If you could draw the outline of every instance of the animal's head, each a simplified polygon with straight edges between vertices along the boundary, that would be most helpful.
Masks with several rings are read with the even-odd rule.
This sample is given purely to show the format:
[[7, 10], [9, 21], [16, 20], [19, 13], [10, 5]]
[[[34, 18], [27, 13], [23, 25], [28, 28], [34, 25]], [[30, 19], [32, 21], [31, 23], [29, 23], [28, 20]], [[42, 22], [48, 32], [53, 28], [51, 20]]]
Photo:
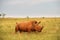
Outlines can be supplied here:
[[39, 25], [41, 22], [42, 21], [37, 22], [35, 19], [33, 22], [32, 20], [32, 25], [35, 26]]
[[34, 27], [35, 32], [36, 31], [41, 32], [43, 28], [43, 26], [37, 25]]
[[41, 32], [43, 28], [43, 26], [38, 25], [42, 22], [40, 21], [38, 22], [34, 20], [33, 22], [32, 20], [32, 28], [33, 30]]

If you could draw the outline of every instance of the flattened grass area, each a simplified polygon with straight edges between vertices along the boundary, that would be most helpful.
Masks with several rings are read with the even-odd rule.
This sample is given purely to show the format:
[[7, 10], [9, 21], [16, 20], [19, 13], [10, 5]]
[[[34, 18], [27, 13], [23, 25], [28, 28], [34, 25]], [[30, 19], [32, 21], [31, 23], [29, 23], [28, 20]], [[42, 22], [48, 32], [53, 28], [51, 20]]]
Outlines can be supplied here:
[[[60, 40], [60, 18], [28, 18], [30, 19], [24, 18], [3, 18], [5, 19], [1, 18], [0, 19], [0, 40]], [[19, 31], [16, 35], [15, 32], [15, 26], [16, 22], [29, 21], [30, 20], [34, 20], [41, 21], [41, 24], [39, 24], [44, 26], [44, 27], [42, 31], [43, 32], [31, 32], [29, 33], [25, 32], [19, 33]]]

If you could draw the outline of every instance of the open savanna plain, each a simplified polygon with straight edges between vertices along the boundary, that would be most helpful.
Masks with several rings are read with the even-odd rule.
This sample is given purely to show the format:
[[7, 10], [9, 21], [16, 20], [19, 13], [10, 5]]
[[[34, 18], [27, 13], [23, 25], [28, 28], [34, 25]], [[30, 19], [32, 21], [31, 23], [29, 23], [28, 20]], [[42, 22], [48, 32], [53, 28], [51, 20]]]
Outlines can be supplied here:
[[[0, 40], [60, 40], [60, 18], [0, 18]], [[34, 20], [41, 21], [41, 24], [38, 24], [42, 26], [43, 24], [44, 27], [42, 31], [43, 32], [28, 32], [30, 33], [26, 32], [19, 33], [19, 31], [16, 35], [15, 30], [15, 28], [16, 22], [29, 21], [30, 20]]]

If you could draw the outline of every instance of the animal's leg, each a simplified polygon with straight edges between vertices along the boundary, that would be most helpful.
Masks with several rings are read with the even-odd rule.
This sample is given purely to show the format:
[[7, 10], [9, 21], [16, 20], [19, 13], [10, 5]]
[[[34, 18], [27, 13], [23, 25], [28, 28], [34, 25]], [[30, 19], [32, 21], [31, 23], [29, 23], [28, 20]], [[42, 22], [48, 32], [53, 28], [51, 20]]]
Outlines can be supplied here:
[[21, 32], [23, 31], [19, 29], [20, 34]]
[[29, 34], [31, 31], [31, 29], [28, 29]]

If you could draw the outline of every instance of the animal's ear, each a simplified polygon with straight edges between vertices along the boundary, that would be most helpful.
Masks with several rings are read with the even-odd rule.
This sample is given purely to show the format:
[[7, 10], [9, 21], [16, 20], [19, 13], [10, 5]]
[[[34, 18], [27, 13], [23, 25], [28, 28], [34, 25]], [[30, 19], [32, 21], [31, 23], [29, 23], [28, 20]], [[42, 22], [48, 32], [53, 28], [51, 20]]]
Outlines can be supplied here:
[[37, 23], [38, 22], [34, 20], [33, 22], [32, 20], [32, 24], [34, 27]]
[[33, 24], [37, 24], [37, 20], [36, 22], [34, 19]]
[[40, 21], [37, 23], [40, 24], [42, 22]]
[[37, 21], [34, 21], [35, 24], [37, 24]]

